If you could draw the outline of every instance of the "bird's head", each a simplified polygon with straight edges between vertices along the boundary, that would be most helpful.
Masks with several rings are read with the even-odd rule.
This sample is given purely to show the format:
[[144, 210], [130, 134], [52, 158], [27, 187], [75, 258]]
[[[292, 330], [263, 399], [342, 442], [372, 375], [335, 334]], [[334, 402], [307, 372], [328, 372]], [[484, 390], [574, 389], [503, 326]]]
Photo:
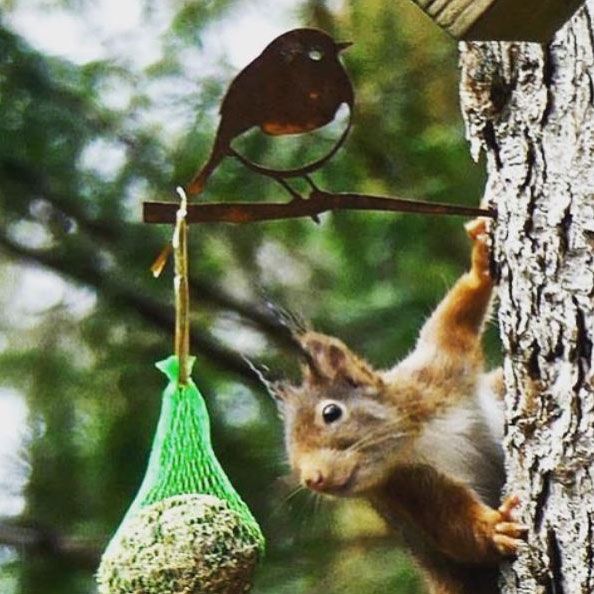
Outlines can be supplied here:
[[328, 34], [318, 29], [310, 28], [299, 28], [287, 32], [281, 35], [271, 42], [264, 52], [265, 54], [269, 51], [280, 54], [285, 62], [290, 63], [297, 59], [304, 59], [314, 63], [318, 62], [322, 63], [328, 59], [335, 59], [338, 54], [352, 45], [352, 42], [337, 42]]

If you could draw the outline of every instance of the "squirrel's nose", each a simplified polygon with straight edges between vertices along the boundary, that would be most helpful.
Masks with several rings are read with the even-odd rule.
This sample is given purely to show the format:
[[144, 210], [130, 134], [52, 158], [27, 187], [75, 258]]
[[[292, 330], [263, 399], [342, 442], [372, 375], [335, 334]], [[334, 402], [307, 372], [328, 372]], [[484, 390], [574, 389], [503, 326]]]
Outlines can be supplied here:
[[314, 470], [305, 480], [306, 487], [312, 490], [318, 490], [324, 486], [325, 480], [323, 474], [318, 470]]

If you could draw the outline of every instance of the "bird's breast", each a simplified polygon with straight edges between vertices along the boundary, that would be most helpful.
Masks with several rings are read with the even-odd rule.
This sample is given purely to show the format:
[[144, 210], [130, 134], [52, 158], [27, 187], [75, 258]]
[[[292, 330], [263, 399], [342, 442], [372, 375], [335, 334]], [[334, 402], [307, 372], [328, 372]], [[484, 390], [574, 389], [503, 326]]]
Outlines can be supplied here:
[[274, 136], [298, 134], [313, 130], [323, 125], [313, 121], [296, 123], [277, 121], [272, 121], [268, 122], [264, 122], [261, 126], [261, 128], [266, 134]]

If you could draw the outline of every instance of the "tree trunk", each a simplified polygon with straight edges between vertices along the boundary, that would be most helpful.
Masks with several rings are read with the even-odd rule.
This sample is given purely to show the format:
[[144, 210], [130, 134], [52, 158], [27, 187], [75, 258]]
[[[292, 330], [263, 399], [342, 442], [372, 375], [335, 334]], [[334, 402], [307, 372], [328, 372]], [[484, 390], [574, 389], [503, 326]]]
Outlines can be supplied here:
[[500, 325], [505, 354], [508, 490], [521, 496], [521, 519], [530, 526], [528, 544], [515, 563], [503, 571], [502, 589], [504, 593], [581, 594], [594, 592], [594, 394], [592, 356], [594, 326], [594, 0], [590, 0], [547, 46], [524, 43], [466, 43], [461, 45], [461, 94], [462, 108], [474, 158], [483, 150], [487, 157], [488, 178], [485, 200], [499, 211], [494, 237], [494, 269], [499, 281]]

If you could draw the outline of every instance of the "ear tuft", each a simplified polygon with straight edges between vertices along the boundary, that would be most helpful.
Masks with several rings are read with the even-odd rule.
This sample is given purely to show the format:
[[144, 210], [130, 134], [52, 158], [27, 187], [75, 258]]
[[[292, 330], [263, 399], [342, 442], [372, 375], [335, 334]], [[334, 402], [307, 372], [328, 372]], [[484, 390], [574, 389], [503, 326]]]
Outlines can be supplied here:
[[307, 332], [298, 337], [300, 342], [304, 349], [310, 356], [304, 371], [305, 381], [309, 383], [327, 383], [342, 380], [354, 387], [363, 386], [371, 386], [376, 387], [381, 383], [381, 379], [366, 362], [357, 356], [339, 339], [314, 332]]
[[265, 365], [255, 363], [248, 358], [244, 356], [242, 357], [250, 369], [264, 386], [270, 395], [275, 401], [281, 410], [290, 387], [288, 383], [282, 380], [273, 380], [270, 376], [270, 369]]
[[268, 297], [264, 296], [264, 300], [266, 307], [278, 324], [288, 330], [295, 337], [308, 331], [308, 325], [304, 318], [299, 314], [274, 302]]
[[344, 350], [340, 348], [335, 344], [330, 344], [328, 351], [328, 356], [329, 362], [333, 368], [338, 369], [342, 368], [345, 364], [347, 360], [347, 356]]

